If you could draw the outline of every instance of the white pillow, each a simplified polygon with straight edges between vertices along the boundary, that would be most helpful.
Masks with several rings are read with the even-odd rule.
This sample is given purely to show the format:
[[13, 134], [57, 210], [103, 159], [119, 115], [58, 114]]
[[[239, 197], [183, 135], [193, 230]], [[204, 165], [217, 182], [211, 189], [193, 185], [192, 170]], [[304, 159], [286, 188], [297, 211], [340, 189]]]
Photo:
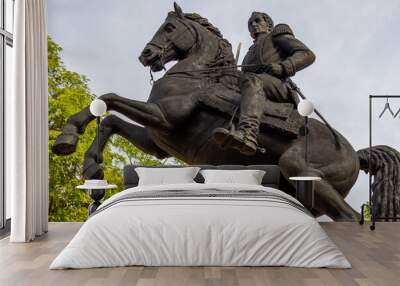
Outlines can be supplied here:
[[200, 172], [204, 178], [206, 184], [211, 183], [225, 183], [242, 184], [257, 185], [261, 185], [264, 176], [266, 172], [261, 170], [225, 170], [205, 169]]
[[154, 168], [138, 167], [134, 169], [137, 173], [139, 178], [138, 186], [153, 185], [178, 184], [191, 183], [195, 183], [193, 179], [195, 178], [200, 169], [199, 167], [193, 167], [171, 168]]

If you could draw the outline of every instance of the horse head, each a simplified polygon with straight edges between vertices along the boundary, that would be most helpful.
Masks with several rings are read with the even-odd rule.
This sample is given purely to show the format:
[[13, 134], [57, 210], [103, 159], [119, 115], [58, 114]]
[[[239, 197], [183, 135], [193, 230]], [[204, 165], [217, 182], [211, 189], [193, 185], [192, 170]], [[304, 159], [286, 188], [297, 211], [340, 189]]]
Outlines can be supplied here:
[[198, 63], [197, 67], [201, 65], [211, 66], [233, 64], [234, 62], [233, 54], [231, 50], [231, 46], [227, 40], [223, 38], [219, 30], [206, 19], [195, 13], [183, 13], [181, 8], [174, 2], [174, 11], [168, 13], [167, 18], [157, 31], [150, 42], [146, 45], [138, 60], [145, 66], [149, 66], [153, 72], [159, 71], [163, 69], [165, 64], [171, 61], [175, 60], [179, 61], [188, 57], [190, 53], [195, 53], [199, 50], [201, 51], [197, 53]]
[[187, 52], [193, 47], [197, 39], [196, 32], [192, 26], [188, 23], [182, 10], [175, 2], [174, 4], [175, 11], [169, 12], [165, 21], [155, 34], [150, 42], [146, 46], [139, 57], [139, 61], [145, 66], [150, 66], [152, 71], [159, 71], [164, 68], [164, 64], [174, 60], [178, 60], [184, 57]]

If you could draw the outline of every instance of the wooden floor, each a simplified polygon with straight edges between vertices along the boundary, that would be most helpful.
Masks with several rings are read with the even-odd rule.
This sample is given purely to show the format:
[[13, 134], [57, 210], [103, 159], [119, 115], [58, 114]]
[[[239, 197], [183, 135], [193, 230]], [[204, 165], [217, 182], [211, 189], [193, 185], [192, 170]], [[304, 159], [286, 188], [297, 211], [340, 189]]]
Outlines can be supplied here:
[[35, 285], [71, 286], [80, 285], [133, 285], [142, 286], [165, 285], [169, 286], [190, 285], [225, 285], [229, 286], [242, 285], [256, 286], [267, 285], [362, 285], [380, 285], [385, 286], [400, 285], [400, 223], [377, 223], [377, 229], [373, 232], [366, 226], [360, 226], [355, 223], [322, 223], [323, 227], [344, 253], [352, 264], [353, 268], [348, 270], [332, 269], [311, 269], [280, 267], [133, 267], [90, 269], [84, 270], [48, 270], [48, 266], [81, 226], [81, 223], [50, 223], [49, 233], [43, 237], [29, 244], [10, 244], [7, 238], [0, 241], [0, 286]]

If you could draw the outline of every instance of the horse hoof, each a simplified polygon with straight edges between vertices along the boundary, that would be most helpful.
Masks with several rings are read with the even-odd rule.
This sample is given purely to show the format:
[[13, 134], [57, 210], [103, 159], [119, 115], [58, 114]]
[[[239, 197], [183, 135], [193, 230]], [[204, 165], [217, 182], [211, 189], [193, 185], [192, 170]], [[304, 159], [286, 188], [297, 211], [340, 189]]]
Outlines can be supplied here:
[[58, 155], [69, 155], [75, 152], [78, 140], [78, 135], [74, 134], [67, 134], [61, 133], [57, 138], [55, 143], [52, 147], [53, 154], [54, 153]]
[[93, 160], [91, 163], [84, 163], [83, 172], [84, 177], [86, 180], [97, 179], [102, 179], [104, 178], [104, 174], [103, 170], [100, 165]]

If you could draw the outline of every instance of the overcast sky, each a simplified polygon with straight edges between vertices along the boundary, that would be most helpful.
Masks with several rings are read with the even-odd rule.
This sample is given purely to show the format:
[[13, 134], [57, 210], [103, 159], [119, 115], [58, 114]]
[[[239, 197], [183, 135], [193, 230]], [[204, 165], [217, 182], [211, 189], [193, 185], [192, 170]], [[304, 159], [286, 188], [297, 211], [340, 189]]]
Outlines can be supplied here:
[[[197, 1], [182, 1], [177, 2], [185, 12], [195, 12], [209, 19], [231, 43], [235, 53], [238, 43], [242, 42], [241, 60], [252, 42], [247, 29], [247, 20], [253, 10], [267, 12], [274, 20], [275, 24], [283, 22], [289, 24], [297, 37], [313, 50], [317, 57], [315, 64], [293, 77], [303, 92], [336, 129], [340, 131], [353, 145], [356, 150], [368, 147], [368, 94], [400, 94], [399, 78], [400, 60], [400, 40], [399, 36], [400, 18], [400, 0], [344, 0], [340, 1], [322, 0], [283, 0], [213, 1], [209, 0]], [[144, 68], [138, 61], [139, 54], [158, 28], [163, 23], [168, 12], [173, 10], [173, 1], [91, 0], [48, 0], [49, 35], [64, 49], [62, 58], [69, 69], [85, 75], [90, 79], [89, 87], [97, 96], [112, 91], [122, 96], [146, 101], [150, 91], [148, 68]], [[374, 144], [385, 144], [400, 149], [400, 118], [393, 119], [389, 116], [377, 119], [385, 101], [377, 100], [374, 105], [374, 125], [373, 138]], [[368, 199], [367, 177], [361, 173], [358, 181], [347, 199], [352, 206], [357, 208]], [[391, 105], [395, 112], [400, 108], [400, 100], [391, 100]]]

